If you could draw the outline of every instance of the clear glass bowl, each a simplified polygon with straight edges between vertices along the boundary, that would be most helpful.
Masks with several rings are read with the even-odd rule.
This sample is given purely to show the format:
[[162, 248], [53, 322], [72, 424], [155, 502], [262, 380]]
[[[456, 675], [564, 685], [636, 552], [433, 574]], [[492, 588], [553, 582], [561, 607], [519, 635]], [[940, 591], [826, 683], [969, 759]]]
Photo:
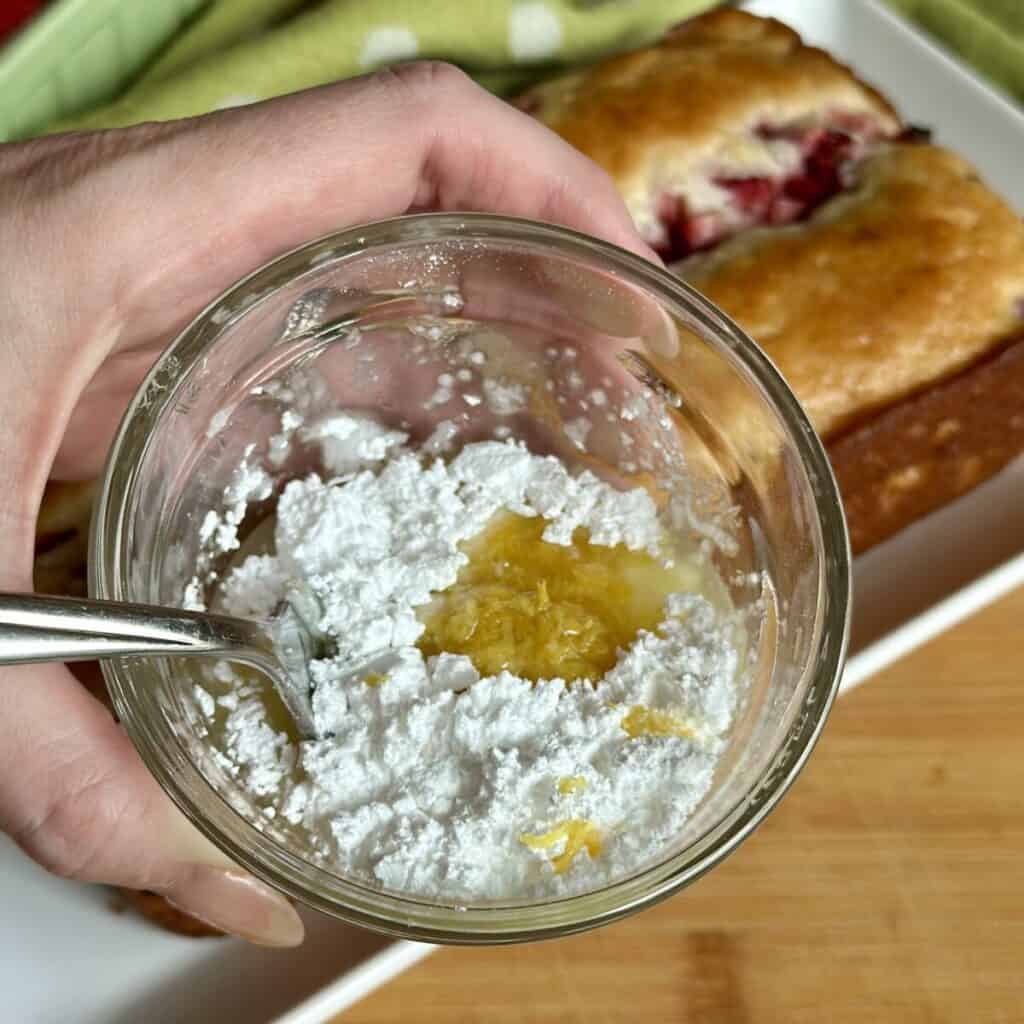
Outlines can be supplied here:
[[[410, 216], [346, 231], [305, 246], [260, 269], [216, 300], [167, 348], [133, 400], [112, 448], [93, 527], [90, 590], [98, 598], [179, 604], [199, 554], [198, 526], [206, 510], [215, 506], [248, 444], [260, 455], [280, 428], [280, 384], [315, 381], [324, 403], [371, 410], [387, 422], [403, 422], [420, 441], [443, 419], [462, 415], [462, 441], [491, 436], [496, 424], [538, 449], [560, 453], [621, 484], [647, 486], [656, 499], [686, 511], [676, 525], [693, 535], [716, 568], [745, 628], [749, 687], [711, 790], [670, 850], [611, 886], [567, 898], [465, 905], [395, 894], [331, 872], [304, 855], [301, 841], [257, 815], [251, 798], [215, 761], [194, 704], [195, 665], [154, 659], [110, 660], [103, 668], [119, 717], [152, 773], [195, 825], [237, 862], [292, 897], [329, 914], [403, 938], [460, 943], [510, 942], [566, 934], [613, 920], [677, 892], [724, 858], [767, 815], [801, 769], [824, 723], [839, 681], [848, 631], [849, 549], [839, 497], [824, 451], [791, 391], [757, 346], [697, 293], [671, 275], [609, 245], [556, 227], [486, 215]], [[512, 402], [500, 388], [479, 401], [480, 377], [454, 370], [484, 351], [488, 380], [514, 384]], [[277, 470], [281, 480], [316, 467], [309, 452], [293, 455]]]

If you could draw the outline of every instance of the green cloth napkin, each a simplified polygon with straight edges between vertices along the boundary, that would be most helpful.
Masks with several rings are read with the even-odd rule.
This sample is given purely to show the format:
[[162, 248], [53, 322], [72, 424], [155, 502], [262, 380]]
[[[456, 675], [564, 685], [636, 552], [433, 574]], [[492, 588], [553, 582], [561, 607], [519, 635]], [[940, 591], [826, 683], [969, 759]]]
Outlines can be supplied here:
[[659, 37], [670, 26], [713, 5], [712, 0], [320, 0], [214, 0], [162, 55], [116, 102], [52, 126], [50, 130], [107, 128], [152, 120], [167, 120], [260, 100], [352, 76], [384, 65], [414, 58], [439, 58], [458, 64], [494, 92], [508, 93], [562, 67], [592, 61], [612, 51], [640, 46]]
[[1024, 0], [887, 0], [890, 4], [936, 37], [968, 63], [1020, 101], [1024, 101]]
[[[319, 0], [213, 0], [129, 89], [113, 103], [51, 126], [50, 131], [115, 127], [150, 120], [168, 120], [250, 102], [348, 77], [397, 61], [428, 57], [446, 59], [462, 66], [485, 87], [506, 95], [562, 68], [598, 59], [609, 52], [640, 46], [660, 36], [671, 25], [715, 5], [713, 0]], [[1024, 100], [1024, 0], [887, 0], [899, 11], [935, 36], [1018, 99]]]

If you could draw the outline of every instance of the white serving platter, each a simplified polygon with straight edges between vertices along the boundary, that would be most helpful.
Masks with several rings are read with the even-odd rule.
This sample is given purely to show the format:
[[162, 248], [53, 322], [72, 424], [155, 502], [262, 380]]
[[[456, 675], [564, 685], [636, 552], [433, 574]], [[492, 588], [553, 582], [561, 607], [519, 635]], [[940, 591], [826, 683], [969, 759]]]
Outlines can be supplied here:
[[405, 969], [433, 948], [424, 944], [396, 942], [312, 912], [304, 913], [308, 939], [298, 950], [264, 950], [235, 939], [196, 939], [164, 933], [132, 912], [119, 912], [115, 894], [99, 887], [69, 883], [50, 876], [22, 855], [10, 840], [0, 834], [0, 990], [3, 994], [0, 1021], [9, 1024], [216, 1024], [229, 1021], [250, 1024], [305, 1024], [322, 1021]]
[[[243, 1021], [247, 1024], [321, 1024], [429, 953], [430, 946], [386, 940], [313, 914], [306, 916], [310, 937], [301, 949], [287, 952], [260, 950], [234, 940], [192, 940], [164, 934], [130, 914], [113, 914], [106, 891], [53, 879], [25, 859], [11, 843], [0, 837], [0, 990], [3, 994], [2, 1020], [26, 1024], [112, 1024]], [[852, 655], [842, 685], [851, 687], [1024, 581], [1024, 460], [986, 485], [857, 560]], [[743, 6], [790, 23], [810, 42], [828, 49], [893, 98], [908, 119], [934, 129], [937, 138], [971, 158], [991, 185], [1024, 211], [1024, 115], [1012, 104], [875, 0], [755, 0]]]

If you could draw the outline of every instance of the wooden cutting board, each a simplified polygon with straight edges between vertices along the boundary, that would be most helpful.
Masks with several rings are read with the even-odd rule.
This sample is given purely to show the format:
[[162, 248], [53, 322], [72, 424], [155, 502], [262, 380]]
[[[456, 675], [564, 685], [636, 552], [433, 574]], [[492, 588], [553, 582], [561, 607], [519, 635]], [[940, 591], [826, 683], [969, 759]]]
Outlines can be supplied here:
[[1023, 588], [944, 635], [840, 700], [808, 769], [762, 829], [713, 874], [661, 906], [608, 928], [570, 939], [524, 947], [440, 951], [337, 1019], [348, 1024], [384, 1024], [401, 1020], [469, 1024], [602, 1024], [617, 1022], [709, 1024], [960, 1024], [1018, 1024], [1024, 1017], [1024, 597]]

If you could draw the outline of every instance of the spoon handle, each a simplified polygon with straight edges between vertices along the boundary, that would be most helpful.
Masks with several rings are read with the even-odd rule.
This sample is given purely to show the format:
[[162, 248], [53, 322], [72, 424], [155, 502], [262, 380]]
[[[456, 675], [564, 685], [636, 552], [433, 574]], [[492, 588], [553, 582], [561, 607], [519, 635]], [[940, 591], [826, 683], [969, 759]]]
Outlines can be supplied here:
[[20, 593], [0, 593], [0, 665], [58, 661], [85, 661], [117, 656], [146, 655], [227, 655], [253, 649], [266, 650], [266, 643], [257, 624], [227, 617], [147, 605]]

